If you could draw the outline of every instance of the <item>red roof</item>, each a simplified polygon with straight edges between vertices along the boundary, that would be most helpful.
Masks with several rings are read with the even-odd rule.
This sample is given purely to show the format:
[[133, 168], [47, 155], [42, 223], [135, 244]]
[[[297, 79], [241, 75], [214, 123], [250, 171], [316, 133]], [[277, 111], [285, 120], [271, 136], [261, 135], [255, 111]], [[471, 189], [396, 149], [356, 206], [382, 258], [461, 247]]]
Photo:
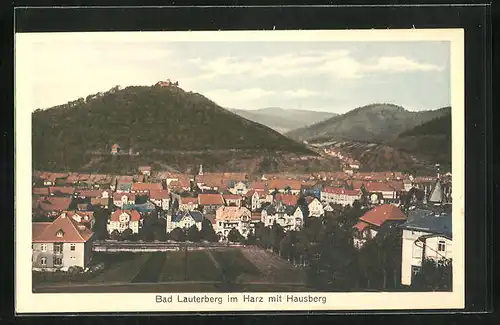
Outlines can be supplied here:
[[224, 194], [223, 197], [225, 200], [240, 200], [243, 198], [239, 195], [233, 194]]
[[268, 181], [268, 188], [271, 189], [284, 189], [288, 187], [289, 187], [293, 190], [300, 190], [301, 188], [302, 182], [297, 180], [277, 179], [273, 179]]
[[386, 183], [380, 182], [368, 182], [365, 184], [365, 188], [366, 188], [368, 192], [391, 192], [395, 191], [393, 187], [392, 187]]
[[38, 200], [38, 201], [42, 210], [47, 211], [58, 211], [67, 210], [71, 204], [72, 200], [71, 198], [63, 197], [45, 197]]
[[49, 194], [49, 188], [33, 188], [32, 193], [35, 195], [48, 196]]
[[253, 182], [250, 184], [250, 188], [254, 190], [266, 190], [267, 188], [266, 183], [264, 182], [256, 181], [258, 182]]
[[[94, 217], [94, 212], [92, 211], [65, 211], [62, 213], [65, 213], [67, 217], [71, 217], [72, 218], [76, 221], [81, 223], [90, 222]], [[81, 220], [80, 221], [76, 219], [80, 219], [81, 217]]]
[[391, 181], [387, 181], [386, 183], [395, 190], [398, 191], [403, 191], [404, 189], [404, 181], [402, 180], [389, 180]]
[[198, 198], [199, 205], [224, 205], [224, 203], [222, 195], [218, 194], [200, 194], [199, 193]]
[[113, 200], [116, 201], [121, 201], [122, 197], [125, 196], [128, 198], [128, 201], [135, 201], [136, 195], [133, 193], [114, 193], [113, 196]]
[[370, 225], [362, 221], [361, 221], [359, 222], [355, 225], [352, 227], [354, 228], [361, 232], [362, 231], [368, 226]]
[[161, 184], [159, 183], [133, 183], [132, 186], [132, 191], [145, 191], [158, 190], [162, 190], [163, 188]]
[[198, 204], [198, 197], [181, 197], [180, 200], [180, 204], [190, 204], [188, 203], [194, 204]]
[[75, 188], [72, 187], [52, 186], [50, 188], [49, 186], [49, 191], [51, 194], [55, 194], [58, 192], [62, 194], [69, 195], [73, 195], [75, 191]]
[[[70, 243], [80, 243], [88, 241], [93, 236], [93, 232], [84, 226], [79, 225], [74, 219], [61, 215], [51, 223], [32, 223], [32, 241], [39, 243], [67, 242]], [[61, 237], [57, 235], [61, 233]]]
[[77, 191], [78, 195], [82, 197], [97, 198], [102, 196], [102, 191], [98, 190], [80, 190], [82, 191]]
[[134, 210], [124, 210], [118, 209], [111, 215], [110, 220], [111, 221], [119, 221], [119, 217], [124, 213], [125, 213], [130, 216], [130, 221], [140, 221], [141, 217], [138, 211]]
[[275, 201], [282, 201], [285, 205], [289, 205], [292, 206], [296, 205], [299, 197], [298, 195], [287, 194], [278, 193], [275, 197]]
[[149, 194], [150, 195], [150, 199], [156, 200], [167, 199], [169, 198], [169, 191], [165, 189], [166, 190], [161, 189], [163, 190], [151, 190]]
[[372, 209], [366, 212], [359, 220], [377, 226], [381, 226], [384, 222], [389, 221], [406, 220], [406, 215], [397, 207], [391, 204], [383, 204]]
[[357, 197], [359, 194], [359, 190], [350, 190], [342, 188], [328, 187], [327, 187], [323, 189], [322, 192], [327, 193], [340, 195], [353, 196]]

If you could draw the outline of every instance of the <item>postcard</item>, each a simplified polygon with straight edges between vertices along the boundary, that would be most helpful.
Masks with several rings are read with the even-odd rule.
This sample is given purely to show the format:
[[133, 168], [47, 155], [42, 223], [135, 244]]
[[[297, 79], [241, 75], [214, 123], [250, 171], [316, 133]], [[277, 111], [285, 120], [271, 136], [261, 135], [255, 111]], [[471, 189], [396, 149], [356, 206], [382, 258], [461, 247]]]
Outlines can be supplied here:
[[15, 299], [16, 313], [105, 312], [364, 311], [446, 309], [464, 309], [464, 32], [459, 29], [415, 29], [407, 30], [366, 30], [19, 33], [15, 34], [15, 130], [16, 134]]

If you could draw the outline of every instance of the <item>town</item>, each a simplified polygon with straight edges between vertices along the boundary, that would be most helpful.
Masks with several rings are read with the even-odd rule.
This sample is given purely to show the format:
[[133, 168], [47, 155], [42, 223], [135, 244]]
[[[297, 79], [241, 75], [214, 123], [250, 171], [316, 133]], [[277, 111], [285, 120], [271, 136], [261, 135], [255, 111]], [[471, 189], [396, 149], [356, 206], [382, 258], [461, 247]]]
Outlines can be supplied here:
[[[440, 174], [438, 164], [435, 175], [416, 176], [395, 172], [329, 172], [290, 175], [280, 174], [251, 175], [238, 172], [215, 173], [205, 172], [200, 164], [197, 174], [193, 175], [153, 170], [152, 166], [138, 166], [136, 175], [117, 175], [64, 172], [34, 172], [32, 198], [32, 258], [34, 276], [38, 279], [50, 277], [49, 273], [88, 274], [106, 272], [106, 262], [94, 257], [102, 252], [113, 255], [143, 251], [161, 252], [191, 248], [245, 247], [247, 258], [261, 270], [270, 262], [265, 260], [258, 265], [259, 255], [255, 250], [268, 250], [275, 254], [273, 263], [286, 263], [295, 268], [317, 268], [321, 253], [310, 248], [322, 240], [316, 237], [335, 235], [337, 230], [329, 225], [329, 220], [348, 235], [346, 251], [360, 252], [382, 246], [369, 246], [379, 238], [391, 238], [392, 234], [400, 234], [396, 238], [398, 265], [392, 267], [394, 287], [411, 287], [428, 260], [437, 264], [451, 260], [452, 243], [451, 210], [451, 173]], [[298, 249], [302, 241], [308, 241], [309, 248]], [[382, 282], [387, 287], [385, 275]], [[302, 239], [301, 233], [308, 235]], [[369, 277], [365, 277], [369, 286]]]

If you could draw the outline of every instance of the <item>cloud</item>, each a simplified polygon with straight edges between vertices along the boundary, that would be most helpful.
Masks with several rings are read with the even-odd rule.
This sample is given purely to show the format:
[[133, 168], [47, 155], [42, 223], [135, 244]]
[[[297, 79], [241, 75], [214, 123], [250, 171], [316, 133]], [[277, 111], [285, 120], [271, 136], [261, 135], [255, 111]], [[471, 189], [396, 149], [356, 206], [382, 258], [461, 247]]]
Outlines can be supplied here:
[[245, 107], [249, 101], [253, 101], [261, 99], [263, 97], [270, 96], [276, 94], [276, 92], [271, 90], [266, 90], [259, 88], [246, 88], [233, 91], [226, 89], [217, 89], [205, 91], [204, 94], [205, 96], [215, 102], [219, 105], [223, 107], [237, 108], [241, 107]]
[[338, 79], [354, 79], [375, 73], [398, 73], [419, 71], [423, 72], [442, 71], [442, 67], [427, 63], [423, 63], [403, 56], [391, 56], [377, 57], [363, 61], [356, 58], [347, 50], [334, 50], [330, 51], [307, 51], [300, 53], [288, 53], [265, 57], [261, 56], [247, 57], [221, 57], [210, 60], [203, 60], [199, 58], [194, 58], [187, 60], [192, 64], [197, 65], [202, 72], [190, 79], [195, 80], [204, 80], [233, 75], [245, 75], [255, 78], [263, 78], [271, 76], [288, 77], [298, 77], [302, 75], [325, 75]]
[[285, 96], [291, 98], [306, 98], [320, 95], [320, 93], [315, 91], [307, 90], [308, 89], [299, 88], [301, 89], [293, 90], [287, 90], [282, 93]]

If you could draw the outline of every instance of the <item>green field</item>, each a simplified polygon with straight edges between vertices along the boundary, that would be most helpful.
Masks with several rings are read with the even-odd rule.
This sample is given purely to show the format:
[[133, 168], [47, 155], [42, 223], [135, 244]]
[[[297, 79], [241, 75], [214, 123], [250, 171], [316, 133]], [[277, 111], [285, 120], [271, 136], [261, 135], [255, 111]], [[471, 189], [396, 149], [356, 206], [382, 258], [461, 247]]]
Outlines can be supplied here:
[[161, 270], [161, 274], [159, 282], [182, 281], [220, 281], [220, 275], [214, 264], [205, 251], [188, 251], [187, 256], [187, 263], [185, 263], [185, 251], [176, 251], [174, 252], [168, 252], [164, 263]]
[[91, 283], [102, 283], [125, 282], [131, 282], [146, 261], [151, 257], [151, 253], [134, 253], [128, 254], [126, 253], [122, 255], [116, 254], [107, 256], [106, 259], [107, 266], [103, 273], [101, 273], [87, 282]]
[[94, 257], [94, 262], [104, 262], [106, 268], [95, 275], [85, 274], [85, 279], [78, 281], [40, 281], [34, 283], [34, 292], [169, 292], [212, 292], [251, 291], [304, 291], [300, 282], [285, 284], [279, 284], [275, 281], [271, 281], [238, 249], [230, 248], [226, 249], [204, 250], [175, 251], [146, 253], [117, 253], [113, 254], [97, 253]]

